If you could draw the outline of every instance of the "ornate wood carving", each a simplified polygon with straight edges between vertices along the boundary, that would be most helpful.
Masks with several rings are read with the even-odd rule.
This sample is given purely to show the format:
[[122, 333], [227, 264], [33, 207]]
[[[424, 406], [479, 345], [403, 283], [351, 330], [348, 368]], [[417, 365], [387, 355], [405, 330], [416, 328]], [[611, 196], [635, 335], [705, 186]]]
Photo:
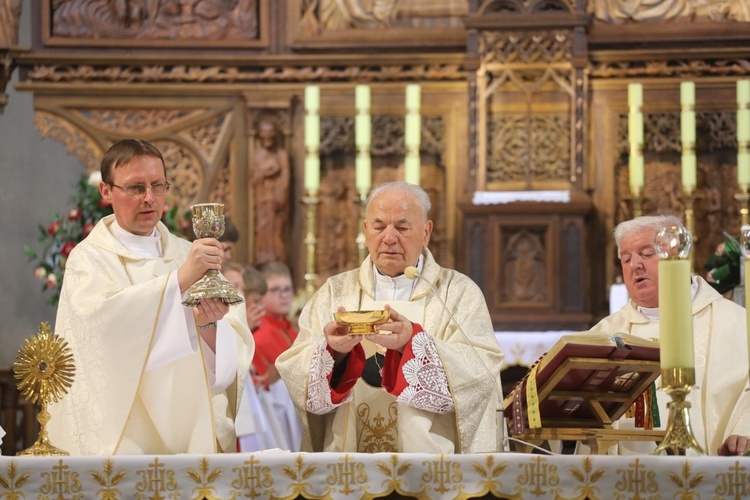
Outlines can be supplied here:
[[134, 136], [143, 137], [155, 144], [163, 154], [169, 177], [174, 186], [169, 195], [169, 203], [185, 211], [192, 204], [209, 199], [225, 203], [227, 215], [231, 217], [235, 211], [234, 196], [230, 189], [234, 167], [226, 148], [232, 149], [234, 143], [226, 137], [231, 131], [234, 118], [231, 111], [202, 108], [181, 109], [161, 108], [134, 109], [130, 108], [61, 106], [55, 102], [48, 105], [43, 101], [37, 105], [35, 124], [43, 137], [53, 138], [64, 144], [70, 153], [77, 156], [89, 172], [97, 170], [104, 151], [119, 138]]
[[152, 1], [127, 1], [113, 2], [102, 0], [43, 0], [42, 10], [43, 44], [51, 46], [91, 46], [152, 47], [155, 40], [167, 47], [261, 47], [267, 44], [267, 26], [262, 25], [266, 22], [267, 0], [186, 0], [166, 2]]
[[588, 244], [586, 222], [591, 206], [590, 200], [585, 196], [576, 194], [569, 204], [556, 204], [525, 202], [503, 205], [461, 205], [464, 226], [462, 249], [463, 267], [484, 292], [493, 321], [497, 329], [511, 329], [528, 330], [556, 328], [574, 329], [587, 328], [591, 320], [590, 305], [586, 289], [589, 278]]
[[489, 0], [478, 4], [476, 15], [469, 17], [470, 40], [475, 39], [480, 67], [476, 76], [476, 90], [470, 95], [471, 105], [477, 105], [477, 128], [471, 130], [472, 157], [477, 156], [477, 186], [479, 190], [519, 190], [580, 187], [585, 158], [585, 122], [587, 82], [583, 47], [585, 19], [582, 2], [563, 0]]
[[[413, 0], [405, 1], [383, 0], [346, 0], [291, 0], [290, 11], [299, 15], [293, 20], [298, 28], [289, 38], [294, 47], [328, 47], [345, 40], [354, 41], [359, 46], [396, 46], [401, 45], [460, 46], [464, 44], [462, 18], [469, 12], [469, 0]], [[420, 31], [420, 37], [413, 37], [414, 30]]]
[[684, 59], [621, 61], [610, 61], [594, 62], [591, 68], [590, 77], [598, 79], [646, 78], [661, 77], [686, 78], [694, 79], [698, 77], [722, 77], [733, 78], [750, 76], [750, 58], [744, 57], [716, 59]]
[[746, 0], [588, 0], [588, 10], [598, 20], [610, 23], [620, 23], [637, 21], [658, 22], [697, 22], [701, 21], [722, 22], [743, 22], [750, 21], [750, 1]]
[[376, 82], [395, 81], [460, 81], [466, 79], [462, 64], [439, 62], [420, 64], [345, 64], [326, 67], [312, 66], [306, 63], [295, 65], [244, 65], [234, 62], [219, 65], [212, 61], [201, 61], [188, 65], [169, 63], [157, 64], [141, 63], [133, 60], [119, 64], [78, 62], [70, 59], [54, 60], [47, 62], [32, 62], [33, 66], [27, 76], [28, 81], [34, 83], [80, 83], [84, 82], [102, 84], [154, 84], [209, 85], [226, 84], [323, 82], [360, 80]]
[[22, 0], [0, 0], [0, 115], [3, 112], [8, 100], [8, 96], [5, 92], [6, 87], [16, 66], [16, 59], [22, 51], [16, 47], [18, 43], [18, 24], [22, 9]]
[[[734, 195], [738, 190], [736, 168], [736, 112], [728, 109], [696, 113], [697, 163], [697, 201], [695, 205], [695, 229], [694, 240], [696, 272], [702, 272], [702, 267], [715, 247], [725, 239], [724, 232], [735, 236], [740, 226], [740, 216]], [[645, 156], [644, 215], [671, 213], [682, 217], [685, 208], [682, 196], [681, 171], [680, 113], [676, 112], [644, 113], [644, 150]], [[627, 114], [619, 114], [617, 129], [616, 195], [617, 205], [615, 224], [633, 217], [631, 207], [626, 198], [629, 192], [628, 175]]]
[[[358, 209], [354, 175], [355, 144], [353, 116], [322, 116], [321, 121], [321, 142], [319, 150], [321, 157], [321, 203], [318, 209], [318, 225], [319, 243], [316, 253], [316, 265], [321, 279], [354, 267], [358, 265], [358, 252], [355, 241], [359, 228]], [[434, 223], [430, 247], [440, 263], [453, 261], [447, 238], [446, 181], [445, 165], [443, 157], [446, 140], [443, 119], [439, 116], [422, 116], [422, 135], [420, 152], [422, 161], [422, 186], [431, 198], [433, 207], [430, 216]], [[389, 181], [403, 179], [403, 158], [405, 153], [403, 116], [373, 115], [371, 151], [373, 186]]]

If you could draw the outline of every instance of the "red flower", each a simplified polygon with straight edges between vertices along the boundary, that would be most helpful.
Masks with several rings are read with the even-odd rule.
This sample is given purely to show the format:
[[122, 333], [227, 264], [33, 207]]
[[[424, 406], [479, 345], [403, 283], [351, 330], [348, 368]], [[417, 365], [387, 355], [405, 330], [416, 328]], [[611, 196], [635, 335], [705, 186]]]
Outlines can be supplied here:
[[72, 208], [68, 213], [68, 219], [72, 221], [77, 220], [81, 218], [82, 212], [79, 208]]
[[98, 207], [101, 208], [105, 208], [109, 206], [111, 204], [102, 198], [100, 198], [97, 204]]
[[61, 222], [56, 220], [57, 221], [53, 221], [49, 226], [48, 225], [47, 232], [49, 235], [53, 235], [57, 233], [60, 229], [62, 225], [62, 223]]
[[76, 243], [71, 241], [67, 241], [62, 247], [60, 251], [60, 254], [64, 257], [68, 257], [73, 248], [76, 246]]
[[83, 229], [83, 236], [84, 238], [88, 236], [91, 232], [95, 226], [95, 222], [88, 222], [84, 224]]

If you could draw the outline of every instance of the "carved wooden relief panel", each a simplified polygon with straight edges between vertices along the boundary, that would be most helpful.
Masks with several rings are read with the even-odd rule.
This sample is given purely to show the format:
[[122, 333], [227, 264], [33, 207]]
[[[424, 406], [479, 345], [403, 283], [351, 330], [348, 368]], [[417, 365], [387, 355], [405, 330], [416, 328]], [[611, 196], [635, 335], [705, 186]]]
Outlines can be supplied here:
[[[466, 22], [472, 28], [480, 64], [470, 98], [477, 111], [477, 127], [472, 131], [472, 156], [479, 190], [511, 190], [566, 189], [580, 186], [585, 158], [585, 115], [587, 84], [586, 63], [580, 58], [584, 21], [576, 15], [581, 13], [582, 4], [564, 0], [544, 1], [493, 1], [480, 2], [477, 13]], [[532, 26], [541, 15], [548, 29], [520, 29], [519, 26]]]
[[55, 97], [39, 97], [36, 102], [35, 124], [43, 137], [58, 140], [68, 148], [69, 153], [78, 157], [88, 172], [98, 170], [102, 154], [117, 140], [129, 137], [143, 138], [155, 144], [164, 156], [168, 179], [174, 185], [169, 194], [168, 204], [187, 210], [190, 205], [211, 200], [225, 203], [227, 216], [245, 216], [237, 213], [237, 200], [231, 187], [237, 168], [235, 155], [236, 139], [233, 135], [235, 116], [231, 104], [218, 102], [211, 106], [206, 103], [166, 107], [159, 102], [152, 103], [153, 107], [132, 107], [127, 104], [89, 98], [86, 103], [71, 103]]
[[[399, 1], [345, 0], [291, 0], [289, 4], [291, 13], [288, 34], [290, 43], [296, 47], [328, 47], [347, 40], [360, 46], [458, 46], [465, 44], [462, 19], [469, 11], [469, 0], [403, 0]], [[419, 32], [419, 36], [414, 35], [415, 30]]]
[[587, 328], [591, 317], [587, 292], [590, 271], [587, 258], [589, 254], [586, 222], [591, 206], [587, 199], [579, 197], [566, 204], [546, 204], [522, 203], [517, 206], [505, 205], [484, 206], [462, 205], [463, 221], [462, 232], [463, 236], [462, 253], [466, 272], [483, 290], [495, 328], [513, 330], [543, 330], [552, 328], [579, 329]]
[[42, 0], [42, 44], [49, 46], [64, 46], [153, 47], [155, 42], [164, 47], [265, 47], [268, 42], [268, 0], [186, 0], [152, 1], [142, 0], [120, 1], [92, 0]]

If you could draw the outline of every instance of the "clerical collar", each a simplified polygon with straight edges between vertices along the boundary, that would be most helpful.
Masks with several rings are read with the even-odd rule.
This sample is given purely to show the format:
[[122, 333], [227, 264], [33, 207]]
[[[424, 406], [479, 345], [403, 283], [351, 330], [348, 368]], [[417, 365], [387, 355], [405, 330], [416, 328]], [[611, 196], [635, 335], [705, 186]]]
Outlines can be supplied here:
[[[374, 296], [375, 300], [384, 301], [410, 301], [412, 293], [417, 281], [409, 278], [402, 274], [395, 277], [388, 276], [381, 273], [373, 263], [374, 286], [375, 284]], [[423, 266], [423, 260], [422, 255], [420, 255], [416, 266], [421, 274]]]
[[[637, 310], [643, 314], [649, 321], [654, 321], [659, 319], [659, 307], [653, 308], [649, 308], [637, 306]], [[691, 277], [691, 302], [697, 294], [698, 288], [698, 284], [697, 280], [693, 277]]]
[[129, 250], [141, 257], [152, 258], [159, 258], [163, 257], [160, 234], [155, 228], [150, 236], [142, 236], [131, 233], [121, 228], [115, 219], [111, 225], [111, 231], [118, 241], [124, 245]]

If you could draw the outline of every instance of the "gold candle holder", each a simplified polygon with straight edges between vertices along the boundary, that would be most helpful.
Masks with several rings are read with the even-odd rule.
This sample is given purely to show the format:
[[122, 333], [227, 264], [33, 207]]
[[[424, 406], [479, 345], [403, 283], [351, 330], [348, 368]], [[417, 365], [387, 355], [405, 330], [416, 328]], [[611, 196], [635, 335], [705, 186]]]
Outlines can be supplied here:
[[631, 194], [624, 198], [630, 203], [633, 215], [633, 218], [639, 217], [643, 215], [642, 207], [644, 199], [641, 188], [631, 188]]
[[[691, 235], [692, 241], [692, 247], [694, 248], [698, 238], [695, 231], [695, 216], [694, 209], [695, 201], [701, 198], [702, 196], [691, 188], [689, 187], [684, 187], [682, 197], [685, 207], [685, 222], [686, 228]], [[691, 264], [691, 269], [694, 269], [695, 252], [691, 250], [689, 257]]]
[[316, 235], [317, 207], [320, 202], [317, 192], [308, 192], [308, 195], [301, 199], [306, 209], [307, 231], [304, 241], [306, 245], [307, 250], [305, 280], [305, 293], [309, 299], [315, 291], [315, 286], [318, 276], [316, 272], [315, 260], [317, 240]]
[[688, 449], [692, 449], [702, 456], [706, 454], [696, 439], [691, 427], [689, 411], [691, 403], [686, 399], [695, 382], [695, 368], [672, 368], [661, 370], [661, 385], [660, 389], [664, 391], [671, 397], [672, 401], [667, 404], [669, 410], [668, 423], [664, 439], [652, 453], [652, 455], [657, 455], [670, 450], [676, 455], [684, 455]]
[[359, 263], [362, 263], [365, 259], [367, 255], [366, 238], [364, 231], [364, 225], [367, 196], [366, 192], [361, 192], [359, 197], [354, 200], [359, 206], [359, 231], [356, 240], [357, 247], [358, 249]]
[[737, 201], [740, 207], [741, 223], [742, 226], [748, 225], [748, 219], [750, 196], [748, 192], [748, 184], [741, 184], [739, 187], [739, 192], [733, 196]]

